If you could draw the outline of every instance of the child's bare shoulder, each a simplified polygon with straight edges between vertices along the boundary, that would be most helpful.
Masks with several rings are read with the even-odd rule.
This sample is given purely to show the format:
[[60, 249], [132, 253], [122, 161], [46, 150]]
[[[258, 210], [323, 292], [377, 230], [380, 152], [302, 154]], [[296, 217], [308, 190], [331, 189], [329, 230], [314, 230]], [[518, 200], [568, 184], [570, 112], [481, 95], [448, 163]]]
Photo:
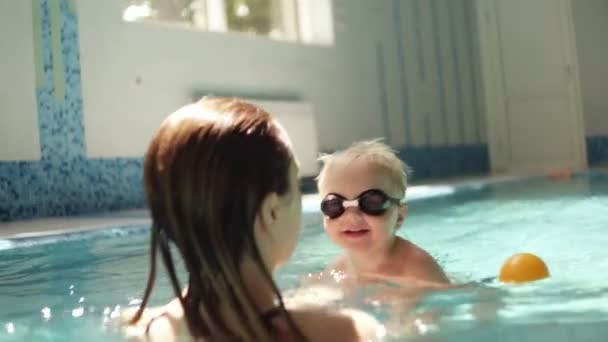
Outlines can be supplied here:
[[398, 237], [398, 248], [399, 252], [397, 253], [401, 256], [406, 257], [411, 261], [415, 261], [418, 262], [426, 260], [433, 259], [433, 257], [425, 250], [414, 243], [408, 240]]
[[422, 280], [444, 283], [449, 283], [448, 279], [441, 267], [432, 255], [422, 248], [410, 241], [398, 237], [398, 244], [399, 251], [398, 253], [399, 259], [402, 263], [402, 268], [404, 273], [410, 276], [413, 276]]

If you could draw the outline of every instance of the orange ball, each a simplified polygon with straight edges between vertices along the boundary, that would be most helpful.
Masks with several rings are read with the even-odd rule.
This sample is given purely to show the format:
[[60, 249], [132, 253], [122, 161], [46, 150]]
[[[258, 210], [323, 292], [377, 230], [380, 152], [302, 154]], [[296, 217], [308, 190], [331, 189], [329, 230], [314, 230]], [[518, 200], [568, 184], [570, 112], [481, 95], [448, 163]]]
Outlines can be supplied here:
[[549, 277], [549, 271], [544, 261], [536, 255], [528, 253], [520, 253], [512, 256], [506, 260], [501, 269], [499, 277], [500, 281], [505, 282], [519, 283], [540, 280]]
[[563, 170], [555, 170], [550, 172], [550, 178], [554, 181], [567, 181], [571, 179], [572, 177], [572, 171], [567, 169]]

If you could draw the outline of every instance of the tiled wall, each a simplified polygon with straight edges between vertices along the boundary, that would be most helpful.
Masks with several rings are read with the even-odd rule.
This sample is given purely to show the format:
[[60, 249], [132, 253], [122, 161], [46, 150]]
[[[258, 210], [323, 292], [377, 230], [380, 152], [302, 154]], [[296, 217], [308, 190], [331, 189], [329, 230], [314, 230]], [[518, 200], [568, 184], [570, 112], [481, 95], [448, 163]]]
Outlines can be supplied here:
[[[371, 108], [377, 108], [371, 120], [381, 123], [378, 133], [370, 127], [369, 137], [385, 136], [412, 168], [414, 180], [437, 177], [485, 173], [489, 168], [483, 121], [477, 104], [479, 87], [475, 65], [475, 48], [472, 36], [470, 1], [418, 0], [388, 0], [373, 2], [366, 0], [336, 0], [337, 31], [351, 30], [356, 39], [371, 39], [370, 45], [363, 41], [339, 44], [362, 45], [369, 56], [351, 63], [357, 71], [365, 67], [371, 78], [351, 86], [375, 101]], [[41, 157], [39, 161], [0, 162], [0, 221], [46, 216], [72, 215], [145, 206], [142, 182], [142, 158], [87, 158], [86, 151], [77, 18], [74, 0], [33, 0], [34, 7], [35, 47], [37, 54], [37, 96]], [[332, 118], [323, 115], [319, 120], [322, 149], [329, 150], [348, 145], [350, 141], [335, 142], [329, 132], [336, 131], [335, 123], [342, 125], [348, 117]], [[593, 164], [607, 159], [606, 136], [588, 137], [589, 162]], [[359, 25], [359, 20], [370, 20], [370, 15], [380, 16], [374, 20], [384, 23], [377, 32], [368, 33], [368, 25]], [[355, 81], [359, 75], [349, 76]]]
[[[142, 158], [117, 158], [91, 159], [86, 156], [85, 133], [79, 52], [79, 34], [75, 2], [71, 0], [33, 0], [34, 39], [37, 56], [37, 98], [40, 134], [41, 159], [37, 161], [0, 162], [0, 221], [46, 216], [72, 215], [124, 208], [145, 206], [142, 182]], [[453, 68], [460, 66], [458, 56], [449, 54], [458, 51], [447, 35], [439, 33], [439, 18], [448, 15], [454, 6], [436, 1], [432, 7], [425, 1], [409, 1], [389, 0], [380, 3], [387, 17], [376, 18], [389, 33], [376, 32], [376, 38], [384, 41], [377, 44], [372, 43], [368, 58], [362, 62], [364, 68], [370, 67], [380, 84], [374, 84], [373, 79], [362, 85], [361, 91], [369, 95], [369, 89], [377, 90], [377, 100], [381, 107], [376, 120], [384, 120], [385, 132], [369, 132], [370, 137], [385, 134], [393, 146], [399, 147], [405, 159], [413, 169], [415, 179], [456, 175], [464, 173], [482, 173], [488, 170], [487, 150], [479, 135], [478, 110], [470, 93], [475, 86], [471, 71], [467, 69], [467, 75], [456, 75]], [[337, 2], [337, 16], [345, 15], [348, 34], [358, 40], [367, 38], [357, 20], [367, 17], [367, 7], [377, 5], [366, 1], [346, 2]], [[455, 110], [446, 105], [429, 109], [438, 96], [446, 96], [448, 103], [463, 91], [453, 87], [466, 78], [467, 103], [454, 102]], [[414, 96], [409, 96], [410, 103], [405, 103], [408, 92], [417, 95], [419, 88], [430, 89], [433, 95], [424, 102], [416, 101]], [[453, 115], [462, 119], [455, 129], [459, 138], [450, 145], [448, 126]], [[423, 12], [423, 18], [411, 24], [408, 19], [414, 9]], [[443, 47], [444, 57], [450, 55], [449, 60], [433, 53], [433, 48]], [[419, 39], [412, 43], [401, 35], [414, 33]], [[464, 128], [463, 115], [473, 115], [473, 120]], [[433, 46], [422, 46], [428, 34], [432, 38]], [[458, 25], [464, 25], [465, 13], [459, 12]], [[406, 73], [412, 62], [416, 66], [409, 79]], [[394, 120], [412, 120], [397, 127]], [[404, 83], [395, 86], [396, 75]], [[341, 45], [361, 46], [355, 41]], [[419, 123], [425, 128], [422, 132], [416, 127]], [[471, 46], [461, 53], [470, 54]], [[465, 139], [465, 131], [471, 135], [471, 139]], [[418, 48], [425, 50], [415, 55]], [[474, 65], [468, 60], [468, 69]], [[355, 61], [354, 65], [359, 71], [360, 67]], [[318, 124], [326, 128], [325, 121]]]
[[0, 162], [0, 221], [46, 216], [62, 216], [129, 207], [143, 206], [142, 169], [142, 159], [86, 159], [85, 154], [82, 100], [81, 93], [77, 19], [72, 2], [66, 0], [58, 1], [41, 0], [35, 2], [34, 16], [39, 15], [41, 34], [41, 46], [35, 47], [40, 58], [42, 78], [37, 89], [41, 153], [41, 161]]
[[589, 165], [591, 166], [608, 165], [608, 134], [605, 135], [586, 136], [587, 148], [587, 156]]
[[411, 179], [413, 182], [432, 178], [439, 178], [452, 177], [464, 175], [480, 175], [489, 173], [489, 160], [487, 144], [471, 144], [469, 145], [446, 146], [434, 147], [407, 147], [400, 149], [400, 157], [407, 163], [411, 170]]

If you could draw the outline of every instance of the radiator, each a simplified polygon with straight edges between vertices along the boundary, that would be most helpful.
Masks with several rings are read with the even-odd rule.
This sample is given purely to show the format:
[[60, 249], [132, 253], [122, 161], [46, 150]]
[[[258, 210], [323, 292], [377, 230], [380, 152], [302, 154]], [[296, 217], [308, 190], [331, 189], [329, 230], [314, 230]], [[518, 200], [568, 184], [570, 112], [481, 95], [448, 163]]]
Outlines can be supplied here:
[[300, 164], [300, 177], [309, 177], [316, 176], [318, 172], [318, 164], [317, 159], [319, 154], [318, 147], [316, 125], [314, 109], [311, 103], [300, 101], [264, 100], [247, 99], [258, 105], [271, 114], [281, 123], [286, 130], [292, 141], [295, 155]]

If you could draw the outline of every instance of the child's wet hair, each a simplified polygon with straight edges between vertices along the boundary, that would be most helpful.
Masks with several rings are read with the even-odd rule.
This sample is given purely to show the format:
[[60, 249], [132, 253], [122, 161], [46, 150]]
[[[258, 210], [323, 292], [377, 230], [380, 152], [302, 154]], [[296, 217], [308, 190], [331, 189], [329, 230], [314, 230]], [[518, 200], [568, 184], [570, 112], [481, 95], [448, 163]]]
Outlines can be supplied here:
[[364, 160], [385, 170], [389, 173], [394, 185], [399, 189], [404, 196], [407, 189], [409, 168], [398, 156], [397, 152], [379, 139], [368, 140], [356, 142], [347, 148], [330, 154], [322, 154], [319, 158], [323, 165], [317, 179], [320, 188], [324, 184], [327, 170], [336, 162], [351, 162], [357, 160]]

